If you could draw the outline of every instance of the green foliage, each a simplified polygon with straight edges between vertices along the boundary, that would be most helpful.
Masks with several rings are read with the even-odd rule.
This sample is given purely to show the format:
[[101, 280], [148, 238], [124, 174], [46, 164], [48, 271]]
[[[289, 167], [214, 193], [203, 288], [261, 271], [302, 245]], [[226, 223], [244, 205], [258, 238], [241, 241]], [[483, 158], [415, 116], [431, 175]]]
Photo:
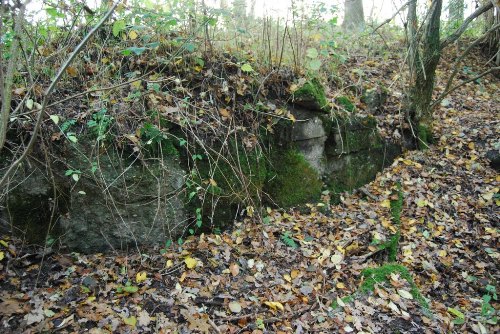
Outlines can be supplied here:
[[285, 151], [279, 151], [273, 154], [274, 156], [269, 177], [270, 180], [266, 186], [265, 190], [272, 201], [282, 207], [289, 207], [300, 204], [319, 199], [321, 193], [322, 183], [317, 173], [310, 165], [301, 154], [292, 149]]
[[92, 134], [96, 136], [98, 141], [106, 140], [107, 133], [113, 121], [113, 117], [107, 114], [107, 110], [108, 109], [104, 108], [97, 112], [92, 115], [92, 120], [88, 121], [87, 125], [90, 130]]
[[496, 312], [495, 308], [491, 304], [492, 299], [497, 302], [498, 298], [495, 285], [487, 285], [485, 289], [486, 293], [482, 297], [481, 311], [481, 315], [485, 321], [491, 324], [497, 324], [499, 318], [496, 316]]
[[290, 232], [289, 231], [285, 231], [281, 236], [281, 238], [280, 238], [283, 243], [289, 247], [294, 248], [298, 248], [298, 245], [293, 238]]
[[149, 153], [154, 156], [160, 154], [160, 151], [163, 156], [172, 156], [176, 157], [179, 156], [179, 152], [175, 146], [173, 141], [165, 132], [161, 130], [155, 125], [151, 123], [147, 122], [140, 128], [141, 139]]

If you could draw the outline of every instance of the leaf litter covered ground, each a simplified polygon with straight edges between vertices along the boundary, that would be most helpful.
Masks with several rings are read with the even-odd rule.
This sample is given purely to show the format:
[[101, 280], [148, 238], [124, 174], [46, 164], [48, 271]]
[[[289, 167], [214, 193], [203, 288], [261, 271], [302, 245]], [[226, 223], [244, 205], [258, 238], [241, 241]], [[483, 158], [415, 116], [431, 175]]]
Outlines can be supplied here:
[[[438, 142], [428, 150], [407, 152], [369, 184], [352, 194], [343, 196], [338, 206], [321, 206], [312, 204], [300, 211], [266, 210], [264, 223], [256, 224], [249, 218], [220, 235], [190, 236], [182, 246], [173, 245], [164, 253], [158, 248], [117, 254], [95, 255], [47, 253], [23, 245], [16, 239], [2, 237], [0, 248], [0, 326], [2, 333], [16, 332], [167, 333], [398, 333], [494, 333], [500, 330], [496, 317], [498, 306], [496, 291], [499, 287], [498, 214], [500, 177], [489, 165], [485, 153], [498, 147], [500, 129], [499, 114], [498, 80], [491, 76], [469, 84], [456, 91], [441, 104], [436, 115]], [[391, 215], [391, 201], [397, 200], [397, 182], [402, 186], [401, 236], [396, 263], [407, 267], [408, 273], [386, 265], [377, 277], [363, 269], [378, 268], [387, 263], [387, 253], [379, 248], [397, 232], [397, 225]], [[388, 113], [378, 117], [387, 137], [398, 137], [394, 130], [398, 127], [397, 91], [395, 87], [391, 93]], [[391, 80], [386, 68], [398, 68], [374, 63], [365, 73], [380, 71], [378, 79]], [[481, 68], [481, 58], [477, 55], [468, 60], [470, 68]], [[445, 60], [440, 73], [444, 81], [451, 63]], [[373, 291], [364, 291], [367, 285], [373, 285]], [[445, 83], [439, 81], [438, 91]]]

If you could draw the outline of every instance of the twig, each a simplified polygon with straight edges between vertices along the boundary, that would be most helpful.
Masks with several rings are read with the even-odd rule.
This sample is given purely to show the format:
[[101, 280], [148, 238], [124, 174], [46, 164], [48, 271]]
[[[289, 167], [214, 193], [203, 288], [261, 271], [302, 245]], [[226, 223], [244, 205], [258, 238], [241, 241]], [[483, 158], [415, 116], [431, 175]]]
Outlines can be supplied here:
[[21, 156], [17, 160], [12, 163], [0, 181], [0, 188], [3, 187], [10, 176], [17, 167], [28, 155], [32, 149], [36, 141], [41, 125], [45, 109], [47, 108], [48, 101], [58, 82], [59, 82], [66, 70], [82, 50], [88, 41], [110, 16], [121, 1], [119, 0], [115, 2], [104, 16], [84, 38], [64, 63], [46, 91], [33, 131], [32, 136], [27, 146]]
[[407, 7], [412, 0], [411, 0], [407, 2], [396, 11], [393, 15], [393, 16], [384, 21], [373, 30], [372, 33], [374, 33], [380, 28], [384, 25], [388, 23], [394, 19], [400, 11], [401, 11]]
[[220, 334], [221, 332], [217, 325], [214, 322], [210, 317], [208, 317], [207, 321], [212, 327], [216, 332]]

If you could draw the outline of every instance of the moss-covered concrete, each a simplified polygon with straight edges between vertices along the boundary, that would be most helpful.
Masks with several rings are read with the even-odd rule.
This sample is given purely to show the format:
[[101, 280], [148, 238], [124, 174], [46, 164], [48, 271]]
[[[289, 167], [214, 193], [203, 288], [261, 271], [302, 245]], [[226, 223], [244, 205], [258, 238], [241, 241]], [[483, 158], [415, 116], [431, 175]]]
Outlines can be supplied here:
[[318, 174], [303, 157], [302, 155], [293, 149], [276, 152], [273, 155], [271, 170], [269, 174], [269, 180], [264, 189], [272, 201], [282, 207], [289, 207], [309, 202], [318, 200], [321, 193], [322, 183]]
[[325, 91], [324, 87], [317, 78], [314, 78], [308, 81], [307, 81], [298, 89], [292, 94], [293, 102], [294, 103], [310, 110], [327, 111], [328, 102], [326, 98]]
[[248, 150], [235, 140], [231, 140], [218, 158], [215, 153], [209, 159], [206, 155], [202, 155], [202, 159], [196, 161], [197, 175], [194, 182], [202, 186], [205, 192], [202, 204], [199, 200], [190, 201], [191, 212], [200, 206], [202, 208], [203, 220], [203, 230], [227, 227], [235, 217], [238, 208], [242, 209], [250, 205], [255, 205], [259, 204], [263, 187], [267, 176], [266, 157], [258, 147]]

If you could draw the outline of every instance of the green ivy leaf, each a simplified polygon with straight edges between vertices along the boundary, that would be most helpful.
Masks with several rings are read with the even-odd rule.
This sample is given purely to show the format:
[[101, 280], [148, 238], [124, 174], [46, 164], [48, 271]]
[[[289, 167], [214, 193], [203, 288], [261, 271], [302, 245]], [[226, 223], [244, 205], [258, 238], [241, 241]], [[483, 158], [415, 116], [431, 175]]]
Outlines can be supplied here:
[[318, 59], [314, 59], [309, 62], [309, 68], [313, 71], [318, 71], [320, 68], [322, 64], [320, 60]]
[[306, 50], [306, 56], [311, 59], [316, 59], [318, 56], [318, 52], [316, 48], [310, 48]]
[[117, 37], [120, 33], [122, 31], [125, 29], [126, 25], [125, 21], [121, 20], [116, 20], [118, 21], [115, 21], [112, 28], [112, 32], [115, 37]]
[[247, 63], [246, 63], [241, 66], [241, 70], [244, 72], [252, 72], [254, 71], [251, 65]]

